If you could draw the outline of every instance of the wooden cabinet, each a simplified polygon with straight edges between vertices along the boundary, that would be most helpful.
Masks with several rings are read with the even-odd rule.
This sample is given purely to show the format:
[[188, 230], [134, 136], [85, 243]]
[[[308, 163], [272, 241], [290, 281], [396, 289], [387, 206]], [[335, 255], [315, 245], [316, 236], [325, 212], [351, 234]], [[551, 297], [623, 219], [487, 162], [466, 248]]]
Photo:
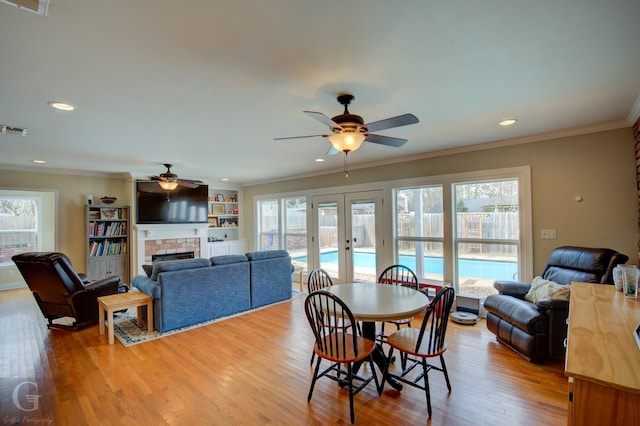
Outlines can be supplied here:
[[238, 191], [231, 190], [209, 189], [208, 215], [209, 223], [209, 231], [208, 233], [210, 241], [217, 241], [238, 240], [240, 237], [240, 217]]
[[130, 226], [129, 217], [130, 211], [129, 206], [106, 206], [86, 205], [85, 209], [86, 260], [86, 276], [91, 280], [101, 279], [111, 275], [119, 275], [125, 283], [129, 283], [129, 259], [128, 255]]
[[568, 425], [640, 425], [640, 349], [636, 343], [633, 333], [640, 322], [640, 300], [628, 299], [612, 285], [590, 284], [573, 282], [571, 292], [565, 373], [569, 378], [569, 408]]

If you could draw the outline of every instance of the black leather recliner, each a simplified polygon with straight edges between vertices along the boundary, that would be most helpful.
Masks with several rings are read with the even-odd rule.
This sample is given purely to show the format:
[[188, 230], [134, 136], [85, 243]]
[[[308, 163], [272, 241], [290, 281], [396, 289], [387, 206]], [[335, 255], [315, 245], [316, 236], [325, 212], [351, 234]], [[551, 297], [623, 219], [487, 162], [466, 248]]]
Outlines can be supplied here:
[[[84, 274], [78, 274], [74, 269], [68, 257], [62, 253], [50, 252], [30, 252], [16, 255], [12, 258], [34, 296], [43, 314], [48, 320], [48, 327], [76, 330], [98, 322], [98, 297], [118, 293], [121, 277], [116, 275], [88, 283]], [[71, 326], [52, 322], [63, 317], [71, 317], [75, 320]]]
[[[564, 342], [567, 335], [567, 322], [569, 307], [569, 300], [553, 298], [540, 300], [536, 305], [524, 299], [531, 285], [526, 283], [511, 281], [495, 281], [494, 286], [500, 293], [490, 295], [485, 299], [484, 307], [487, 312], [487, 327], [502, 342], [529, 361], [536, 362], [548, 359], [563, 359], [565, 352]], [[613, 268], [617, 265], [627, 263], [628, 257], [612, 249], [564, 246], [556, 248], [552, 253], [541, 277], [547, 280], [566, 285], [574, 281], [601, 284], [613, 284]]]

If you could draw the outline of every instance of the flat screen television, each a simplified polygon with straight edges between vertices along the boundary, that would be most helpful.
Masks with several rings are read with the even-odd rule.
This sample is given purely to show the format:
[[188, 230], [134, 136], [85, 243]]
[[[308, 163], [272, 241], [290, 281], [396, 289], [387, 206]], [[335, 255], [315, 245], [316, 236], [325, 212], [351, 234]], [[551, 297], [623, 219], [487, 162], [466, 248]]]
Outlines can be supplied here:
[[169, 224], [192, 223], [208, 223], [208, 185], [200, 185], [196, 188], [190, 188], [183, 186], [178, 186], [175, 190], [169, 191], [163, 190], [156, 181], [136, 181], [136, 224]]

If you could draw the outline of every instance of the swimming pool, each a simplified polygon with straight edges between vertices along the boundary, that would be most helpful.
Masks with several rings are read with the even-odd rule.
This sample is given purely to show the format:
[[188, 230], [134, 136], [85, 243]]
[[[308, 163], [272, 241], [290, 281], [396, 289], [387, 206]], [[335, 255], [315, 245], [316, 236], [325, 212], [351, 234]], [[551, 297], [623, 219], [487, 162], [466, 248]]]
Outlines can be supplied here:
[[[499, 280], [514, 280], [517, 276], [517, 263], [510, 261], [501, 261], [481, 259], [463, 259], [459, 259], [459, 276], [477, 278]], [[375, 254], [368, 252], [362, 252], [354, 251], [354, 267], [371, 268], [375, 268]], [[443, 261], [441, 257], [424, 257], [424, 270], [426, 274], [443, 275]], [[321, 254], [321, 262], [323, 265], [330, 264], [335, 264], [337, 269], [338, 259], [338, 251], [329, 251]], [[416, 263], [415, 256], [401, 255], [399, 259], [399, 263], [408, 267], [415, 271], [416, 267]], [[293, 258], [294, 261], [306, 262], [308, 257], [302, 256]]]

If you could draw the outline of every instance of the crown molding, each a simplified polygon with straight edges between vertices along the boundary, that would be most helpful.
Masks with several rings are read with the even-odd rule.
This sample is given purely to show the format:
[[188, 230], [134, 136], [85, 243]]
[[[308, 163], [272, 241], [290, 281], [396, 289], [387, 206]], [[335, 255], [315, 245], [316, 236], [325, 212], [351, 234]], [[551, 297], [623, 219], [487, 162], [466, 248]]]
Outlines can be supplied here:
[[640, 96], [638, 96], [627, 118], [627, 122], [628, 121], [630, 125], [634, 125], [640, 118]]

